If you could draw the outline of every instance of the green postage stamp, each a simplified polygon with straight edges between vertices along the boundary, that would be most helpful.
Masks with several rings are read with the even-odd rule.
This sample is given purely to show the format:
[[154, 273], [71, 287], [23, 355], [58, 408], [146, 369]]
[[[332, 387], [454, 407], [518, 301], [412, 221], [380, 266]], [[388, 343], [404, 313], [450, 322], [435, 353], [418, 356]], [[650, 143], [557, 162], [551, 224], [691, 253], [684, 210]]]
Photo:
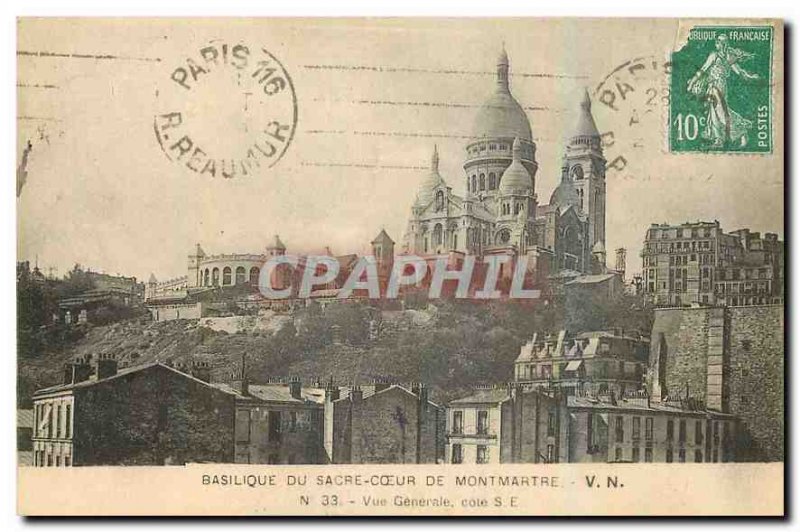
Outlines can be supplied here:
[[773, 148], [772, 62], [773, 28], [769, 26], [698, 26], [691, 30], [686, 46], [672, 54], [669, 117], [669, 145], [672, 152], [771, 153]]

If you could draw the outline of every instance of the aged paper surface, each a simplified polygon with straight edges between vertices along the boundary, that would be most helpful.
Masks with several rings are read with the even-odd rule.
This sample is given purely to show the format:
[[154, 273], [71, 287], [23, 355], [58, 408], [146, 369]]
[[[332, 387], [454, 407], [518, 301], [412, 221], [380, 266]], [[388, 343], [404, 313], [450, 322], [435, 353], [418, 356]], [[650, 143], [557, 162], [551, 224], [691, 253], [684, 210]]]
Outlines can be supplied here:
[[784, 446], [784, 41], [781, 21], [752, 19], [22, 19], [18, 21], [17, 80], [18, 512], [33, 515], [782, 515]]

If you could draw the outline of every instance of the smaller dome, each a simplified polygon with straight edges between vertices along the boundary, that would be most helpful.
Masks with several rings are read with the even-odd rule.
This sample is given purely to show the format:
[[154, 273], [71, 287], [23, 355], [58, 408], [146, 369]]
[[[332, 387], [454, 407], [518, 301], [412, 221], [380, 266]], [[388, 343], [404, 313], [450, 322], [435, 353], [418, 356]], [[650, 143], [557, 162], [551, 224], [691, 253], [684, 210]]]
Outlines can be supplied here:
[[521, 145], [520, 138], [516, 137], [513, 144], [512, 153], [512, 162], [502, 175], [500, 182], [500, 190], [501, 194], [510, 194], [521, 190], [527, 192], [533, 188], [530, 174], [521, 161]]
[[599, 253], [604, 253], [606, 252], [605, 247], [602, 241], [597, 241], [592, 248], [592, 253], [596, 254]]
[[435, 190], [442, 185], [447, 185], [439, 171], [439, 158], [437, 148], [435, 144], [431, 160], [431, 164], [429, 172], [423, 178], [419, 187], [415, 203], [420, 206], [423, 206], [432, 200]]
[[285, 246], [277, 234], [276, 233], [272, 242], [266, 246], [266, 250], [276, 250], [285, 251], [286, 247]]
[[580, 203], [577, 191], [570, 179], [564, 179], [553, 192], [550, 199], [550, 205], [554, 205], [563, 208], [571, 205], [576, 207]]

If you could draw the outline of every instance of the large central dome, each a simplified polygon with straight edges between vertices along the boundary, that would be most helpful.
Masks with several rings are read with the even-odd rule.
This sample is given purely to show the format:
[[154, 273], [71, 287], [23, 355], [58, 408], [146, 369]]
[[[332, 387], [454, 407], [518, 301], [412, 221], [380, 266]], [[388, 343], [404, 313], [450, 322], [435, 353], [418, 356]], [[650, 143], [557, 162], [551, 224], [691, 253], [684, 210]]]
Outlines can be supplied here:
[[495, 91], [480, 108], [476, 117], [472, 131], [472, 136], [478, 138], [519, 138], [525, 140], [532, 141], [532, 133], [530, 123], [523, 109], [510, 92], [508, 79], [509, 63], [505, 50], [503, 50], [498, 58], [497, 69], [497, 86]]

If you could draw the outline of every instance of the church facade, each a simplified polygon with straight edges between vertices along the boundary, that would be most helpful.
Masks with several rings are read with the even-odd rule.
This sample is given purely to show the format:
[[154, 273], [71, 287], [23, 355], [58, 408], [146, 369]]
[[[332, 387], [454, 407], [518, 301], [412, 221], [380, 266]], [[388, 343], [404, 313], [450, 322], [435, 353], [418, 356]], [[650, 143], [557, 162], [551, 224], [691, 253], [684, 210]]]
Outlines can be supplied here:
[[498, 58], [495, 90], [478, 111], [464, 156], [464, 196], [456, 195], [439, 170], [439, 153], [434, 147], [430, 168], [423, 178], [412, 206], [403, 244], [403, 252], [423, 256], [450, 254], [529, 256], [529, 264], [550, 273], [571, 272], [575, 275], [606, 272], [605, 232], [606, 192], [605, 174], [606, 164], [601, 145], [601, 138], [591, 113], [591, 103], [587, 93], [580, 103], [577, 123], [566, 142], [559, 184], [546, 204], [540, 204], [536, 190], [537, 150], [529, 120], [510, 90], [508, 57], [504, 49]]

